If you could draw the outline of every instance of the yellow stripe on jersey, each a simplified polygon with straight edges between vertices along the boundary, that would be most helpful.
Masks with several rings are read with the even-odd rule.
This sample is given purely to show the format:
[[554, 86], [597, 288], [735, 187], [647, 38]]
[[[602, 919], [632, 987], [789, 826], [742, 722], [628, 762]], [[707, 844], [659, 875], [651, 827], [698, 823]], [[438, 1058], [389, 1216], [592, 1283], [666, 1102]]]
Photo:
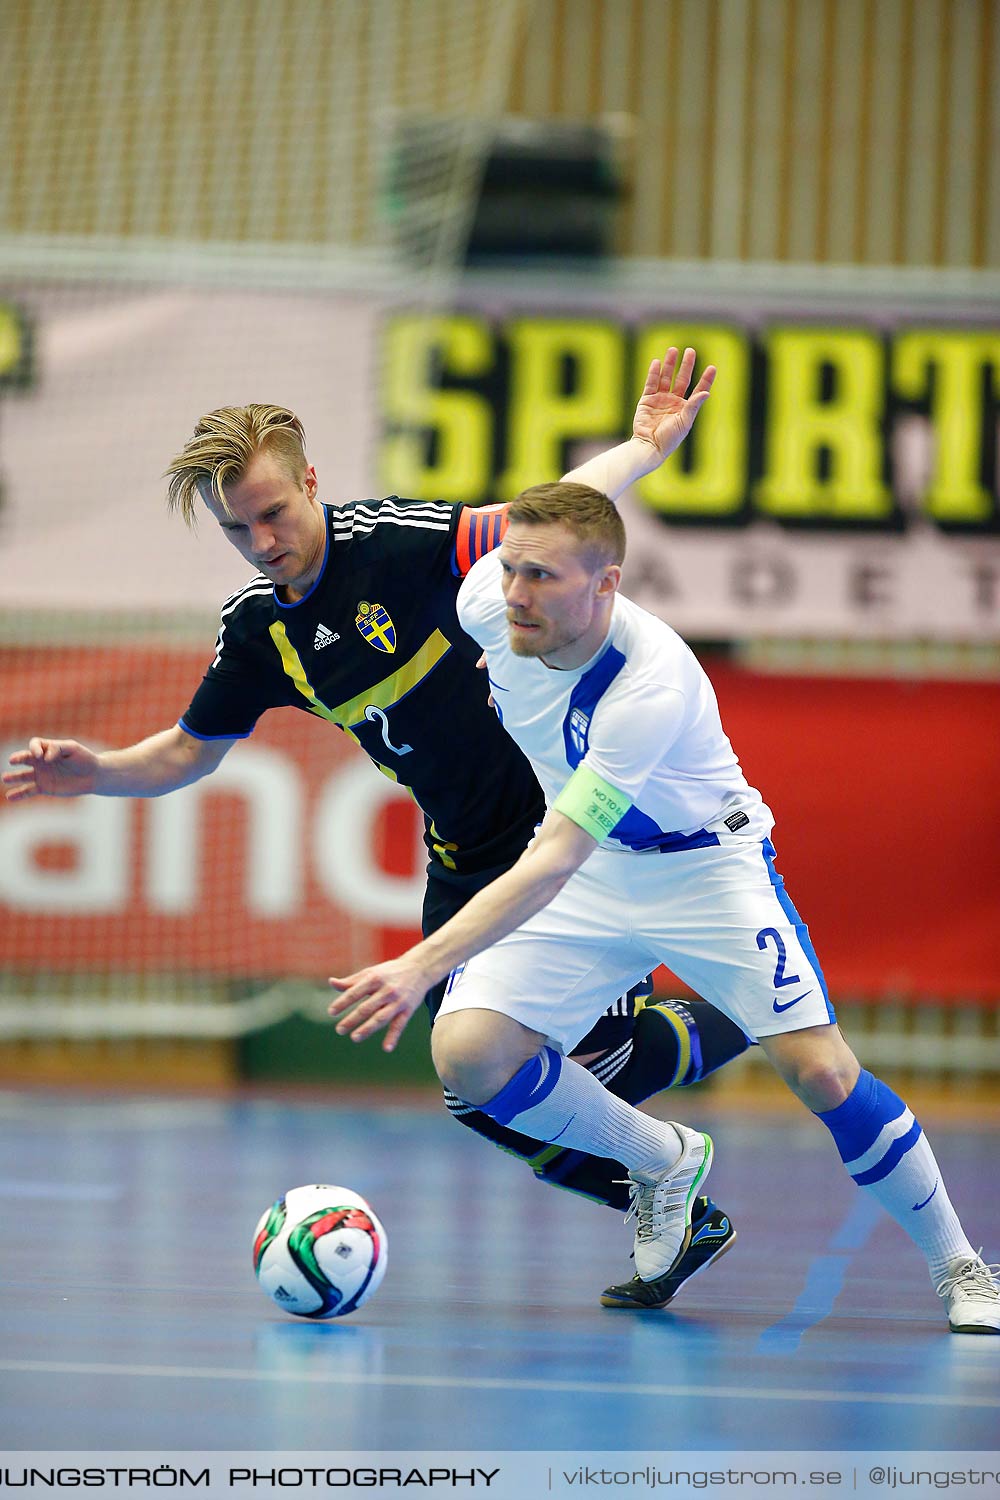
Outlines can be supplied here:
[[553, 806], [599, 842], [603, 841], [613, 830], [633, 805], [623, 792], [606, 782], [585, 764], [581, 764], [563, 788]]
[[451, 648], [450, 641], [436, 628], [414, 655], [391, 674], [351, 700], [331, 707], [321, 701], [309, 681], [300, 657], [287, 636], [283, 622], [277, 620], [268, 629], [279, 653], [285, 673], [316, 714], [350, 732], [350, 725], [364, 723], [366, 707], [375, 706], [384, 710], [390, 708], [414, 688], [441, 661]]
[[397, 703], [431, 672], [451, 649], [451, 644], [439, 629], [435, 629], [411, 658], [393, 673], [354, 698], [336, 707], [333, 711], [341, 722], [348, 724], [363, 722], [365, 708], [375, 706], [385, 710]]
[[456, 865], [452, 855], [460, 847], [456, 843], [443, 840], [432, 819], [429, 829], [433, 850], [438, 856], [442, 864], [449, 869], [456, 870]]
[[283, 622], [277, 621], [270, 624], [269, 631], [279, 653], [284, 671], [300, 694], [306, 699], [312, 711], [330, 722], [346, 727], [338, 717], [335, 711], [327, 707], [317, 696], [309, 681], [299, 655], [289, 640]]

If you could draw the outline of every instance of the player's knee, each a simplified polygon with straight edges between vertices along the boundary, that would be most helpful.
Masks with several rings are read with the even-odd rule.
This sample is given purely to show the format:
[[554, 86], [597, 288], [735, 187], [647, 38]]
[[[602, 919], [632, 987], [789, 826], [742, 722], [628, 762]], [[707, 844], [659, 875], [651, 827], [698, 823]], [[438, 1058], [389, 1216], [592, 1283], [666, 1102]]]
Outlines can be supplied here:
[[842, 1104], [857, 1082], [861, 1066], [836, 1026], [810, 1026], [801, 1031], [786, 1032], [783, 1036], [761, 1037], [760, 1044], [775, 1068], [791, 1089], [809, 1109], [822, 1112]]
[[786, 1077], [786, 1081], [799, 1098], [813, 1111], [823, 1112], [837, 1107], [845, 1101], [851, 1089], [842, 1071], [833, 1065], [816, 1062], [810, 1065], [801, 1067]]
[[434, 1067], [443, 1086], [461, 1099], [478, 1106], [493, 1098], [505, 1085], [525, 1060], [537, 1050], [537, 1044], [523, 1055], [504, 1023], [507, 1019], [489, 1011], [469, 1010], [449, 1013], [438, 1018], [432, 1030], [431, 1048]]

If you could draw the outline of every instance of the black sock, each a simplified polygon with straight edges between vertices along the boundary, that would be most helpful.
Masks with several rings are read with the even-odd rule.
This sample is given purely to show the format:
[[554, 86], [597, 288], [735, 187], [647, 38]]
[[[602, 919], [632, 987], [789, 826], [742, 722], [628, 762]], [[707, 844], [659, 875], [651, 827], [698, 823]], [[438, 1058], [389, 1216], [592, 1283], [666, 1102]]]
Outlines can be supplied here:
[[700, 999], [654, 1003], [639, 1011], [636, 1017], [632, 1052], [626, 1069], [606, 1086], [628, 1102], [637, 1104], [668, 1088], [686, 1086], [702, 1080], [744, 1052], [752, 1044], [741, 1028], [710, 1003]]

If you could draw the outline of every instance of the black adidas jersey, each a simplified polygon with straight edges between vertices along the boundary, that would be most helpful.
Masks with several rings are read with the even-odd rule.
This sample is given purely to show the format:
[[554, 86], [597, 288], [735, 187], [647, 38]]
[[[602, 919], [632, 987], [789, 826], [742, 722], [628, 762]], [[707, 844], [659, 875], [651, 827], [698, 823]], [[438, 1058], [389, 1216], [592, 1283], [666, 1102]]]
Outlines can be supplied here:
[[489, 706], [486, 676], [475, 667], [480, 648], [457, 624], [456, 599], [462, 576], [478, 557], [498, 543], [506, 525], [503, 511], [389, 498], [327, 507], [327, 550], [320, 576], [306, 597], [291, 606], [281, 603], [267, 577], [259, 573], [223, 605], [215, 657], [180, 724], [187, 733], [202, 739], [246, 737], [266, 709], [291, 705], [324, 718], [353, 737], [382, 771], [410, 789], [425, 816], [427, 845], [439, 869], [470, 875], [511, 861], [523, 850], [545, 808], [532, 770]]

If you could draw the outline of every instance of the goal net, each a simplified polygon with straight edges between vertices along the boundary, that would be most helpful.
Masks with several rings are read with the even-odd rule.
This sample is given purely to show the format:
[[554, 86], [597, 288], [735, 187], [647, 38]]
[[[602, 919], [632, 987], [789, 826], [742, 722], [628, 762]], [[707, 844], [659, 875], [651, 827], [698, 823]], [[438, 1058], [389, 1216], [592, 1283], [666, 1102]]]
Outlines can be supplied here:
[[[0, 619], [0, 739], [6, 756], [36, 734], [121, 746], [176, 722], [211, 659], [218, 608], [248, 569], [215, 535], [190, 535], [165, 510], [162, 471], [205, 410], [255, 399], [288, 404], [301, 415], [326, 501], [378, 493], [375, 391], [382, 379], [378, 309], [387, 299], [427, 313], [448, 305], [464, 250], [486, 152], [506, 99], [511, 63], [529, 6], [526, 0], [162, 0], [80, 6], [75, 0], [9, 0], [0, 37], [0, 136], [9, 144], [0, 161], [0, 530], [7, 563]], [[166, 1074], [188, 1041], [205, 1058], [231, 1056], [231, 1042], [300, 1011], [323, 1014], [321, 979], [386, 953], [417, 925], [421, 880], [420, 821], [410, 801], [330, 728], [290, 710], [270, 715], [208, 781], [159, 801], [44, 801], [0, 805], [0, 1064], [73, 1074], [83, 1057], [144, 1047]]]

